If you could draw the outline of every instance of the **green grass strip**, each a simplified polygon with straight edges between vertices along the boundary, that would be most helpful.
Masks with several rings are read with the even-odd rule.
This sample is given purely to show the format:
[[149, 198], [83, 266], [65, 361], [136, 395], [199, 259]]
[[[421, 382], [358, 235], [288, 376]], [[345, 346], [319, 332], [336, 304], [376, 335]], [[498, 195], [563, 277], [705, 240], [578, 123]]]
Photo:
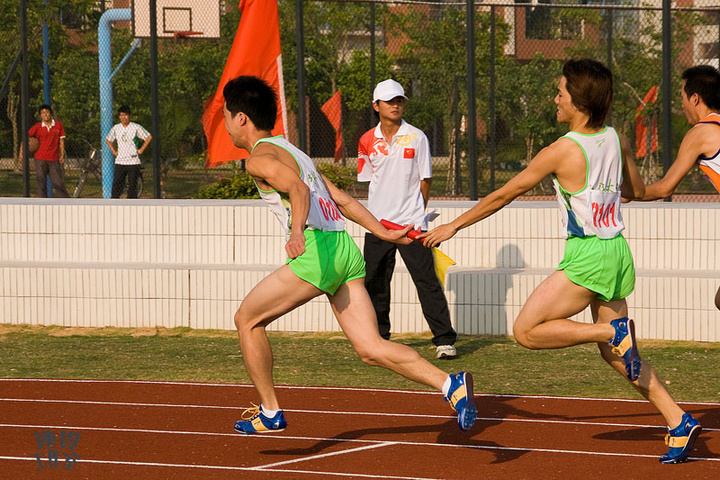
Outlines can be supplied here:
[[[202, 331], [185, 328], [167, 329], [68, 328], [19, 325], [0, 325], [0, 377], [10, 378], [122, 379], [238, 383], [249, 383], [235, 333], [230, 331]], [[398, 335], [394, 340], [415, 348], [424, 357], [446, 371], [468, 370], [474, 373], [476, 392], [527, 395], [547, 395], [616, 398], [642, 398], [623, 378], [602, 361], [594, 344], [556, 350], [530, 351], [518, 345], [512, 338], [495, 336], [461, 336], [456, 345], [460, 356], [451, 360], [436, 360], [429, 335]], [[343, 335], [338, 333], [293, 334], [270, 332], [269, 337], [275, 356], [275, 380], [277, 384], [368, 387], [410, 389], [428, 389], [381, 368], [366, 366], [360, 361]], [[720, 343], [673, 341], [638, 341], [642, 358], [654, 367], [676, 401], [720, 402]]]

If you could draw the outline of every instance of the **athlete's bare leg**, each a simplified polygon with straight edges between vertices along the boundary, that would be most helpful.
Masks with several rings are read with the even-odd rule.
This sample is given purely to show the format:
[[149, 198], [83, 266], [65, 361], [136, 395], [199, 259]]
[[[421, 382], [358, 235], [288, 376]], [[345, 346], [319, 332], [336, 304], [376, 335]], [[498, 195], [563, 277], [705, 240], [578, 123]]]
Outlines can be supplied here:
[[[612, 352], [612, 348], [608, 343], [614, 336], [614, 327], [609, 323], [613, 320], [628, 316], [627, 304], [624, 299], [610, 302], [601, 301], [595, 297], [595, 293], [570, 281], [562, 271], [556, 271], [538, 286], [532, 294], [521, 311], [515, 323], [514, 332], [517, 341], [525, 347], [536, 349], [558, 348], [587, 343], [597, 342], [602, 358], [627, 380], [625, 367], [622, 358]], [[659, 379], [656, 372], [647, 362], [644, 361], [639, 378], [631, 383], [663, 416], [667, 424], [673, 428], [680, 423], [684, 412], [675, 402]], [[571, 321], [567, 319], [583, 310], [591, 305], [594, 323], [588, 324]]]
[[273, 383], [273, 354], [266, 335], [265, 327], [279, 317], [318, 296], [323, 292], [307, 282], [297, 277], [288, 266], [284, 265], [257, 284], [248, 294], [242, 302], [234, 317], [238, 333], [243, 359], [248, 373], [259, 395], [261, 404], [269, 410], [280, 410]]
[[609, 324], [590, 324], [577, 322], [567, 319], [588, 307], [595, 297], [595, 293], [570, 281], [563, 271], [556, 271], [543, 281], [532, 293], [521, 310], [514, 324], [514, 335], [517, 342], [530, 349], [546, 349], [561, 348], [580, 344], [610, 341], [614, 336], [614, 327]]
[[364, 286], [364, 279], [357, 279], [343, 284], [333, 296], [328, 295], [334, 313], [340, 325], [353, 347], [360, 357], [366, 364], [384, 367], [416, 382], [430, 386], [440, 390], [449, 375], [421, 357], [418, 352], [408, 346], [385, 340], [379, 335], [374, 309], [369, 296]]
[[716, 308], [720, 310], [720, 288], [719, 288], [716, 294], [715, 300], [715, 304]]
[[[612, 347], [606, 342], [598, 342], [599, 349], [604, 360], [632, 384], [663, 416], [668, 426], [673, 428], [680, 424], [684, 412], [673, 399], [659, 378], [656, 372], [647, 362], [643, 361], [639, 377], [634, 381], [629, 381], [626, 376], [626, 371], [622, 358], [612, 352]], [[597, 324], [606, 324], [615, 319], [627, 316], [627, 305], [625, 299], [609, 302], [598, 300], [594, 301], [591, 306], [593, 318]]]

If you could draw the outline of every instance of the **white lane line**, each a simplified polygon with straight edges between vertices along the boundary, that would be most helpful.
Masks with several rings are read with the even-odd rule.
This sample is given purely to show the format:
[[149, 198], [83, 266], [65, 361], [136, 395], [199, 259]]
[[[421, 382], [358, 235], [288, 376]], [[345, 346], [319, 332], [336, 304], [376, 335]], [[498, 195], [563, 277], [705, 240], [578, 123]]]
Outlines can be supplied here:
[[[595, 452], [575, 450], [548, 449], [529, 447], [510, 447], [506, 446], [426, 442], [398, 441], [389, 442], [381, 440], [363, 439], [358, 438], [354, 439], [320, 437], [292, 436], [279, 434], [265, 435], [242, 435], [235, 433], [225, 433], [136, 429], [108, 428], [44, 425], [0, 424], [0, 428], [25, 428], [46, 429], [83, 430], [88, 431], [142, 433], [181, 435], [216, 436], [226, 436], [239, 437], [251, 441], [266, 439], [270, 438], [277, 439], [301, 441], [330, 442], [343, 443], [356, 443], [370, 445], [387, 444], [391, 443], [398, 446], [458, 448], [526, 452], [536, 452], [555, 453], [578, 454], [596, 456], [611, 456], [641, 458], [658, 458], [658, 455], [631, 454], [624, 452]], [[690, 457], [691, 460], [720, 462], [720, 457], [709, 458], [699, 457]], [[261, 467], [247, 467], [257, 469]]]
[[225, 409], [229, 409], [238, 411], [243, 410], [243, 407], [237, 406], [224, 406], [204, 405], [182, 404], [172, 404], [132, 402], [93, 401], [85, 400], [40, 399], [14, 398], [0, 398], [0, 402], [15, 402], [46, 403], [60, 403], [77, 404], [100, 405], [114, 406], [151, 407], [180, 408], [194, 408]]
[[305, 462], [311, 460], [326, 458], [339, 455], [344, 455], [350, 453], [384, 447], [387, 446], [395, 445], [399, 442], [383, 442], [372, 445], [367, 445], [363, 446], [340, 451], [323, 454], [314, 455], [270, 464], [256, 467], [253, 469], [258, 470], [262, 470], [271, 469], [275, 467], [300, 462]]
[[[132, 462], [124, 461], [81, 459], [76, 462], [76, 469], [81, 469], [83, 463], [109, 465], [141, 466], [198, 469], [224, 470], [241, 471], [258, 471], [257, 467], [248, 467], [209, 465], [180, 464], [149, 462]], [[355, 477], [392, 480], [441, 480], [425, 477], [410, 477], [402, 476], [372, 475], [361, 473], [345, 473], [303, 470], [273, 469], [263, 469], [264, 472], [296, 474], [305, 474], [313, 476]], [[22, 457], [0, 456], [0, 460], [29, 461], [37, 461], [36, 457]]]
[[[86, 404], [92, 405], [113, 406], [147, 407], [162, 408], [182, 408], [215, 409], [240, 411], [243, 407], [204, 405], [180, 404], [168, 404], [98, 401], [74, 400], [40, 399], [6, 398], [0, 398], [0, 402], [39, 403]], [[551, 424], [571, 425], [607, 426], [633, 428], [657, 428], [665, 430], [665, 426], [659, 425], [601, 422], [592, 422], [577, 420], [559, 420], [520, 418], [478, 417], [477, 420], [489, 422], [517, 422]], [[285, 409], [285, 412], [294, 413], [329, 415], [362, 416], [394, 417], [399, 416], [405, 417], [435, 419], [454, 419], [455, 415], [443, 415], [375, 412], [354, 412], [299, 409]], [[703, 427], [704, 432], [720, 431], [720, 428]]]
[[[0, 378], [0, 382], [31, 382], [72, 383], [88, 383], [92, 384], [113, 383], [146, 385], [144, 384], [159, 385], [195, 386], [210, 387], [235, 388], [255, 388], [251, 384], [240, 384], [188, 382], [138, 380], [87, 379], [57, 379], [7, 378]], [[583, 401], [609, 401], [631, 403], [647, 403], [647, 401], [638, 399], [582, 397], [563, 396], [527, 395], [505, 394], [491, 394], [475, 393], [475, 397], [530, 399], [539, 399]], [[372, 392], [399, 393], [417, 395], [440, 395], [435, 391], [410, 390], [354, 387], [308, 386], [275, 385], [276, 389], [299, 390], [330, 390]], [[683, 405], [699, 405], [720, 406], [720, 403], [712, 402], [684, 402], [678, 402]]]

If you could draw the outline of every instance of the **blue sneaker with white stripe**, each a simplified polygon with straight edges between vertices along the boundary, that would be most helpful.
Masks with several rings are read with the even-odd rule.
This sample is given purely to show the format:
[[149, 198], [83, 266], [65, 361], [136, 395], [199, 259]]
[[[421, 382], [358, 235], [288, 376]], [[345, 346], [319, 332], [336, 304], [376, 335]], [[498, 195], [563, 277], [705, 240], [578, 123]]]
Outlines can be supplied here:
[[477, 408], [474, 403], [473, 384], [473, 376], [468, 372], [458, 372], [460, 373], [450, 375], [451, 383], [448, 393], [445, 399], [457, 413], [459, 428], [464, 431], [470, 430], [474, 424], [477, 414]]

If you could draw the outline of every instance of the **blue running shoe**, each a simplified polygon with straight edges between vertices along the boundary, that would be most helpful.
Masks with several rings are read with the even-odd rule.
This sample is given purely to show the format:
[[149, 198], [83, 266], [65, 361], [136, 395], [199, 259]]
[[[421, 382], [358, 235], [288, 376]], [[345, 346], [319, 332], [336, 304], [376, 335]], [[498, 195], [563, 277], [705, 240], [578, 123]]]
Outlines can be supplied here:
[[477, 416], [477, 408], [474, 403], [473, 384], [473, 378], [471, 374], [467, 372], [458, 372], [460, 373], [450, 375], [451, 383], [448, 395], [444, 398], [458, 414], [458, 423], [460, 429], [466, 431], [471, 429]]
[[665, 443], [670, 447], [668, 452], [659, 458], [660, 463], [669, 464], [680, 463], [686, 461], [693, 448], [695, 441], [700, 434], [702, 429], [698, 421], [688, 413], [685, 413], [679, 426], [673, 429], [668, 429], [668, 433], [665, 438]]
[[241, 420], [235, 423], [234, 428], [236, 432], [244, 434], [265, 433], [280, 432], [285, 430], [287, 423], [282, 410], [278, 411], [274, 417], [266, 417], [259, 406], [254, 405], [246, 410], [242, 413]]
[[642, 362], [638, 352], [635, 337], [635, 328], [633, 320], [625, 317], [609, 322], [615, 329], [615, 337], [608, 343], [613, 347], [612, 351], [617, 355], [622, 357], [625, 365], [627, 378], [633, 381], [637, 380], [641, 370]]

